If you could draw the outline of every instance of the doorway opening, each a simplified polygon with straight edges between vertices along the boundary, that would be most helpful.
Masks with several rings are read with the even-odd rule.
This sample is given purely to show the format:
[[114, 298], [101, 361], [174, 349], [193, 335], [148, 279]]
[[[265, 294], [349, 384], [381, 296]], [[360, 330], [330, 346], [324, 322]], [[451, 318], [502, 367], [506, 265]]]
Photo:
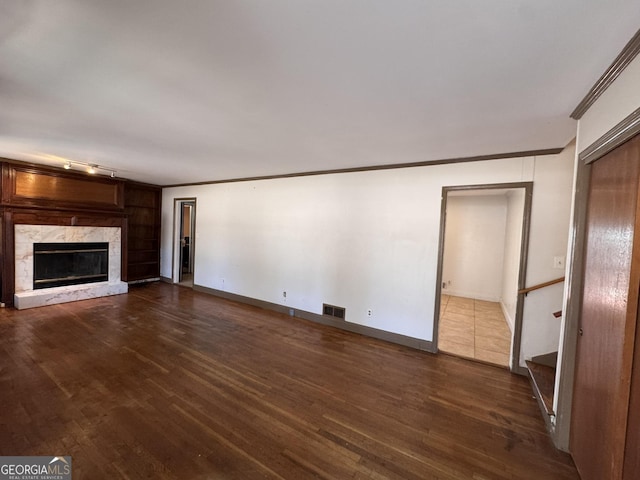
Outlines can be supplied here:
[[181, 285], [189, 287], [193, 287], [194, 283], [195, 239], [196, 198], [189, 198], [187, 199], [176, 199], [174, 205], [174, 239], [173, 272], [172, 281]]
[[532, 186], [531, 182], [520, 183], [443, 187], [439, 255], [437, 279], [434, 337], [436, 350], [462, 357], [509, 368], [517, 372], [519, 362], [522, 326], [523, 295], [518, 293], [523, 287], [525, 278]]

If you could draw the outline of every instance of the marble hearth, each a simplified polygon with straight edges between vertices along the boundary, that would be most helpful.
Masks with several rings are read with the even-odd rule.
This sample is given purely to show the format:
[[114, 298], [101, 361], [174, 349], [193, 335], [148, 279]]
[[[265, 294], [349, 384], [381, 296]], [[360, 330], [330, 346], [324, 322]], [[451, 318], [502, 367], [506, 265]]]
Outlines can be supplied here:
[[[14, 306], [19, 309], [23, 309], [68, 302], [104, 296], [126, 293], [128, 289], [127, 283], [121, 281], [121, 229], [117, 227], [91, 227], [36, 225], [15, 225], [14, 237], [15, 241], [15, 283]], [[109, 264], [108, 281], [96, 283], [48, 288], [33, 290], [34, 243], [47, 243], [50, 242], [109, 242]]]

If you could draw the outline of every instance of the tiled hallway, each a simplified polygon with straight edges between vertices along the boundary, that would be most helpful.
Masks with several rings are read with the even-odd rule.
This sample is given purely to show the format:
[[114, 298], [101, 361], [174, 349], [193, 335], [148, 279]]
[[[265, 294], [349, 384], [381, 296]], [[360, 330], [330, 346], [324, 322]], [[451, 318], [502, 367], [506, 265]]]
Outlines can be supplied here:
[[446, 295], [442, 295], [441, 299], [438, 347], [440, 351], [468, 358], [475, 359], [502, 366], [509, 366], [511, 339], [511, 332], [503, 314], [499, 303]]

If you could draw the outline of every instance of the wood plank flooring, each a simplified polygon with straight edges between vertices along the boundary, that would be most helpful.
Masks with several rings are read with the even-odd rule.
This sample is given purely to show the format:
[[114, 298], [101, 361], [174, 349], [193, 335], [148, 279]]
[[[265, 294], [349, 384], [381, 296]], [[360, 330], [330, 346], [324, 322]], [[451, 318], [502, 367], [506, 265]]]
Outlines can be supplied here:
[[0, 310], [0, 455], [73, 455], [73, 479], [312, 479], [578, 479], [570, 457], [553, 449], [527, 380], [505, 370], [444, 355], [433, 355], [220, 299], [184, 288], [159, 283], [131, 288], [130, 294], [22, 311]]

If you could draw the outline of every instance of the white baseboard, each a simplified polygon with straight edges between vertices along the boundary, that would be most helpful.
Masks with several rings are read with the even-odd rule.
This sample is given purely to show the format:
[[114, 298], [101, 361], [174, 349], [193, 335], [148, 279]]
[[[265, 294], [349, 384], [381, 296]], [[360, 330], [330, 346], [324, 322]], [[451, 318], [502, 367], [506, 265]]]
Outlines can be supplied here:
[[492, 296], [475, 292], [460, 291], [458, 290], [448, 288], [446, 289], [442, 289], [441, 292], [442, 295], [458, 296], [458, 297], [471, 298], [479, 300], [494, 302], [500, 302], [500, 297]]
[[510, 315], [507, 308], [504, 303], [501, 301], [499, 301], [505, 319], [510, 328], [512, 335], [513, 333], [515, 324], [514, 320]]

